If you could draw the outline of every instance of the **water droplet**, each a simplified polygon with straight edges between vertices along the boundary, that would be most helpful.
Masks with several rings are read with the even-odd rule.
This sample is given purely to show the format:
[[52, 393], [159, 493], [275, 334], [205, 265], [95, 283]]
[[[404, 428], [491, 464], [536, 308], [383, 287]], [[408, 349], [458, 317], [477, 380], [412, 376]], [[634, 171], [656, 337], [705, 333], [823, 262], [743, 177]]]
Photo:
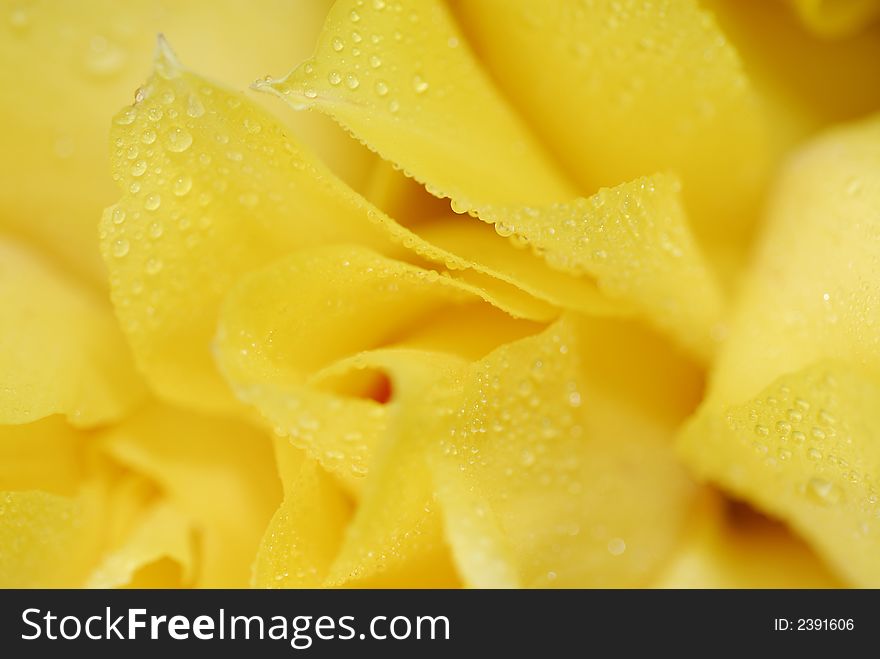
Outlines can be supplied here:
[[121, 238], [114, 241], [111, 249], [113, 256], [117, 258], [121, 258], [127, 255], [129, 251], [130, 246], [128, 240]]
[[793, 441], [798, 445], [803, 444], [806, 438], [805, 434], [800, 431], [793, 431], [791, 436]]
[[357, 77], [353, 74], [348, 74], [346, 77], [346, 85], [348, 88], [353, 90], [358, 88], [360, 83]]
[[257, 121], [248, 117], [243, 120], [243, 125], [245, 129], [248, 133], [253, 135], [258, 134], [262, 131], [262, 125]]
[[173, 152], [184, 152], [192, 145], [192, 136], [188, 131], [181, 127], [175, 127], [169, 131], [167, 138], [167, 149]]
[[833, 505], [839, 503], [843, 497], [843, 491], [836, 485], [822, 478], [814, 477], [807, 482], [806, 491], [809, 498], [815, 503], [822, 505]]
[[377, 80], [375, 84], [375, 90], [378, 96], [384, 96], [388, 93], [389, 89], [387, 83], [381, 80]]
[[149, 230], [149, 234], [151, 238], [156, 239], [160, 238], [163, 234], [164, 230], [163, 226], [159, 221], [151, 223]]
[[187, 115], [193, 118], [197, 118], [203, 116], [205, 112], [205, 108], [198, 95], [194, 93], [188, 96], [187, 107]]
[[91, 74], [98, 77], [109, 77], [121, 70], [125, 62], [125, 53], [121, 47], [102, 36], [98, 35], [91, 38], [84, 60], [86, 70]]
[[113, 223], [118, 225], [123, 223], [126, 217], [126, 211], [119, 207], [115, 207], [111, 215]]
[[146, 263], [145, 270], [148, 275], [156, 275], [161, 271], [163, 267], [163, 263], [161, 259], [154, 258], [150, 258]]
[[334, 70], [328, 74], [328, 80], [331, 85], [339, 85], [342, 79], [342, 75], [339, 72]]
[[144, 131], [141, 138], [143, 143], [147, 144], [151, 144], [155, 142], [157, 136], [155, 131], [149, 129]]
[[239, 196], [239, 202], [243, 205], [247, 207], [252, 207], [256, 206], [259, 202], [259, 196], [255, 193], [251, 192], [249, 193], [244, 193]]
[[389, 102], [389, 110], [391, 113], [395, 113], [399, 111], [400, 106], [398, 100], [394, 99]]
[[496, 232], [499, 236], [506, 237], [512, 236], [515, 232], [515, 227], [503, 221], [497, 221], [494, 226]]
[[818, 461], [822, 459], [822, 455], [821, 451], [814, 447], [811, 447], [808, 451], [808, 455], [813, 461]]
[[360, 17], [359, 13], [355, 10], [352, 10], [349, 15], [350, 20], [355, 23], [356, 23], [360, 21]]
[[780, 434], [784, 436], [791, 432], [792, 427], [791, 424], [785, 421], [778, 421], [776, 425], [776, 431]]
[[429, 87], [429, 83], [423, 79], [420, 75], [416, 74], [413, 79], [413, 87], [416, 93], [419, 94], [424, 93]]
[[767, 427], [759, 424], [755, 426], [754, 430], [756, 434], [762, 437], [765, 437], [769, 435], [769, 431]]
[[344, 48], [344, 42], [337, 37], [333, 39], [331, 43], [333, 50], [337, 52], [341, 52]]
[[150, 193], [146, 198], [144, 202], [144, 206], [146, 210], [150, 211], [154, 211], [158, 209], [161, 204], [161, 196], [157, 193]]
[[618, 556], [623, 554], [626, 550], [626, 544], [624, 540], [620, 538], [613, 538], [608, 541], [607, 545], [607, 549], [610, 554], [614, 556]]
[[850, 180], [847, 185], [846, 189], [846, 193], [851, 196], [858, 195], [862, 188], [862, 180], [856, 177]]
[[144, 160], [140, 160], [133, 164], [130, 171], [133, 176], [137, 177], [141, 176], [146, 172], [147, 168], [147, 164]]
[[30, 16], [27, 10], [23, 6], [12, 10], [9, 15], [9, 24], [12, 28], [14, 30], [18, 32], [22, 32], [26, 30], [30, 23]]
[[578, 391], [574, 391], [569, 393], [568, 398], [569, 405], [573, 407], [579, 407], [582, 402], [581, 395]]
[[310, 87], [306, 87], [303, 92], [303, 94], [306, 98], [313, 99], [317, 97], [317, 93], [315, 89]]
[[825, 439], [826, 435], [822, 429], [818, 427], [812, 427], [811, 433], [813, 437], [819, 440]]
[[818, 417], [820, 421], [826, 425], [830, 426], [834, 424], [836, 420], [834, 416], [828, 411], [823, 409], [819, 411]]
[[75, 144], [72, 137], [66, 135], [61, 136], [55, 141], [53, 149], [56, 156], [61, 159], [67, 159], [73, 156], [75, 149]]
[[189, 176], [181, 175], [175, 179], [172, 185], [174, 194], [178, 196], [184, 196], [192, 189], [192, 180]]
[[381, 67], [382, 62], [381, 58], [377, 55], [372, 55], [369, 60], [369, 62], [372, 68], [377, 68]]
[[136, 117], [137, 113], [134, 108], [131, 107], [126, 109], [117, 115], [115, 119], [115, 123], [119, 125], [129, 125], [133, 123]]

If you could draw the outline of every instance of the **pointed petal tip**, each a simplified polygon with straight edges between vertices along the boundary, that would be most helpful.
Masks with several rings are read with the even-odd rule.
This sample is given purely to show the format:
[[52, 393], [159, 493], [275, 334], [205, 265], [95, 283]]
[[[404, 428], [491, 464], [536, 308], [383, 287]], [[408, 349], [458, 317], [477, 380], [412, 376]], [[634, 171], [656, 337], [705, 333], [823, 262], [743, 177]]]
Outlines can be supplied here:
[[169, 78], [174, 77], [182, 71], [183, 67], [176, 54], [171, 47], [167, 39], [163, 33], [158, 33], [154, 61], [157, 72], [164, 77]]

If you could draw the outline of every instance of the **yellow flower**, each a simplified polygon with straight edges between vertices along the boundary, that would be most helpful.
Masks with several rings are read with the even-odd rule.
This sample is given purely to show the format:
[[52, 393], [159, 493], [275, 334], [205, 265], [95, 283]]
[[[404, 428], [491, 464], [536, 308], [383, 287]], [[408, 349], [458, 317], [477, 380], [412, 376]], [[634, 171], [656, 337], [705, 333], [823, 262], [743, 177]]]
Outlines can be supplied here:
[[[0, 586], [513, 587], [808, 587], [880, 585], [880, 415], [880, 259], [876, 211], [880, 194], [880, 101], [879, 2], [599, 1], [404, 0], [131, 2], [4, 0], [0, 119], [8, 132], [0, 172]], [[252, 79], [299, 62], [286, 76]]]

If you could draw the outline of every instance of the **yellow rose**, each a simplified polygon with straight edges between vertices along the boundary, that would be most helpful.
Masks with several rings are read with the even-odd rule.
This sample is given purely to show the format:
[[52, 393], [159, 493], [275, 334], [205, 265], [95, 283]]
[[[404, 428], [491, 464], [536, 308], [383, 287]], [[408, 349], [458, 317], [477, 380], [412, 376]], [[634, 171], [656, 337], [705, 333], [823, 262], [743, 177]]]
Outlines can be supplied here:
[[[381, 0], [215, 2], [4, 0], [0, 117], [7, 133], [0, 164], [0, 586], [405, 587], [808, 587], [880, 585], [880, 317], [880, 119], [869, 114], [880, 109], [880, 1], [743, 3], [732, 0], [677, 1]], [[299, 63], [286, 76], [252, 79]]]

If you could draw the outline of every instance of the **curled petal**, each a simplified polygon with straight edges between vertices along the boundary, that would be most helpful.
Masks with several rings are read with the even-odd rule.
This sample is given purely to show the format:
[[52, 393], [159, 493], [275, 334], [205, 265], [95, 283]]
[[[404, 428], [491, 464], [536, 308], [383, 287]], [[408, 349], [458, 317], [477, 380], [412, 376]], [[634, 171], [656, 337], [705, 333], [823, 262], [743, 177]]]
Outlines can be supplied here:
[[122, 586], [142, 587], [161, 587], [165, 588], [186, 586], [193, 582], [195, 569], [194, 545], [189, 520], [170, 504], [158, 504], [147, 512], [124, 543], [106, 554], [87, 580], [86, 586], [92, 588], [114, 588]]
[[[453, 556], [464, 583], [478, 587], [576, 587], [644, 584], [672, 553], [684, 523], [695, 488], [674, 458], [669, 442], [674, 423], [693, 403], [694, 370], [684, 362], [647, 347], [652, 341], [625, 344], [620, 338], [634, 330], [624, 325], [566, 318], [540, 334], [504, 346], [462, 370], [423, 398], [434, 414], [422, 413], [436, 424], [427, 432], [429, 463]], [[638, 356], [620, 360], [624, 346], [641, 345]], [[673, 398], [656, 396], [665, 387], [679, 387]], [[690, 389], [691, 402], [673, 399]]]
[[585, 4], [559, 0], [536, 3], [525, 0], [467, 0], [453, 3], [474, 45], [496, 80], [585, 191], [591, 191], [657, 171], [674, 171], [683, 179], [683, 194], [700, 236], [728, 240], [731, 233], [744, 235], [769, 164], [764, 122], [757, 96], [743, 70], [740, 59], [710, 15], [695, 0], [664, 2], [637, 0]]
[[[336, 246], [304, 251], [247, 276], [230, 294], [223, 309], [217, 341], [217, 360], [240, 400], [255, 405], [275, 430], [306, 450], [327, 469], [343, 478], [355, 491], [368, 468], [374, 448], [387, 427], [387, 407], [368, 395], [340, 396], [332, 389], [315, 387], [324, 370], [363, 351], [401, 342], [441, 310], [476, 303], [485, 292], [449, 277], [384, 257], [363, 247]], [[298, 282], [296, 295], [289, 290], [292, 281]]]
[[285, 486], [285, 498], [273, 516], [263, 537], [256, 555], [252, 583], [256, 588], [316, 587], [321, 585], [338, 551], [351, 514], [349, 502], [332, 478], [313, 461], [306, 459], [284, 439], [277, 439], [276, 444], [279, 459], [286, 461], [281, 475]]
[[[696, 334], [705, 354], [721, 302], [713, 277], [692, 247], [692, 240], [677, 201], [678, 190], [660, 177], [656, 186], [670, 188], [661, 195], [652, 196], [645, 180], [638, 180], [612, 191], [603, 191], [590, 200], [577, 199], [577, 190], [571, 186], [485, 76], [444, 5], [433, 0], [404, 9], [401, 5], [358, 5], [355, 1], [338, 2], [328, 16], [315, 55], [279, 81], [261, 81], [256, 87], [274, 92], [297, 109], [314, 108], [328, 114], [372, 148], [426, 186], [433, 195], [451, 198], [454, 211], [471, 213], [494, 226], [499, 234], [532, 246], [552, 268], [580, 275], [596, 276], [590, 259], [581, 258], [587, 244], [595, 241], [602, 246], [588, 251], [601, 260], [604, 254], [633, 270], [648, 262], [647, 277], [664, 285], [663, 296], [684, 308], [685, 287], [665, 285], [683, 270], [698, 271], [699, 293], [711, 322], [693, 326], [693, 318], [679, 319], [673, 334], [691, 348]], [[620, 279], [623, 288], [615, 291], [620, 311], [634, 307], [666, 330], [670, 319], [658, 318], [656, 307], [643, 306], [635, 281]], [[646, 228], [638, 208], [642, 203], [660, 231], [645, 230], [636, 243], [603, 239], [604, 224], [626, 226], [635, 233]], [[614, 198], [604, 216], [596, 218], [590, 208]], [[535, 291], [536, 278], [519, 274], [516, 279]], [[665, 274], [655, 280], [656, 268]]]
[[876, 117], [826, 135], [792, 158], [771, 201], [767, 228], [732, 322], [730, 339], [721, 353], [707, 401], [682, 435], [681, 448], [688, 463], [705, 477], [717, 481], [762, 509], [790, 523], [848, 582], [867, 586], [880, 584], [877, 562], [878, 540], [880, 457], [875, 439], [880, 421], [876, 413], [880, 399], [880, 338], [877, 332], [880, 291], [880, 231], [876, 211], [880, 198], [880, 121]]
[[264, 263], [303, 246], [344, 239], [373, 244], [381, 239], [366, 218], [336, 193], [337, 179], [285, 137], [285, 127], [242, 95], [223, 90], [184, 70], [164, 42], [160, 43], [154, 76], [139, 92], [136, 103], [116, 116], [112, 133], [114, 175], [124, 193], [119, 202], [105, 212], [101, 225], [101, 248], [110, 273], [113, 300], [140, 367], [162, 396], [209, 411], [227, 409], [232, 398], [213, 366], [209, 348], [221, 298], [239, 276]]
[[781, 525], [748, 511], [740, 504], [724, 504], [717, 495], [706, 494], [692, 513], [688, 528], [678, 548], [653, 585], [662, 588], [841, 588], [842, 584], [802, 541]]
[[336, 3], [327, 16], [315, 55], [282, 79], [257, 82], [257, 88], [275, 93], [298, 109], [314, 107], [328, 113], [387, 160], [400, 164], [411, 176], [428, 185], [434, 194], [456, 200], [466, 209], [476, 202], [509, 204], [547, 203], [573, 196], [572, 189], [479, 67], [447, 8], [438, 0], [429, 0], [408, 5], [359, 4], [353, 0]]
[[[103, 447], [115, 460], [156, 483], [166, 492], [170, 503], [187, 519], [195, 533], [199, 569], [196, 584], [208, 587], [244, 587], [250, 582], [250, 568], [265, 527], [281, 499], [280, 487], [268, 437], [242, 422], [206, 417], [153, 403], [102, 438]], [[187, 562], [181, 562], [185, 575]]]

